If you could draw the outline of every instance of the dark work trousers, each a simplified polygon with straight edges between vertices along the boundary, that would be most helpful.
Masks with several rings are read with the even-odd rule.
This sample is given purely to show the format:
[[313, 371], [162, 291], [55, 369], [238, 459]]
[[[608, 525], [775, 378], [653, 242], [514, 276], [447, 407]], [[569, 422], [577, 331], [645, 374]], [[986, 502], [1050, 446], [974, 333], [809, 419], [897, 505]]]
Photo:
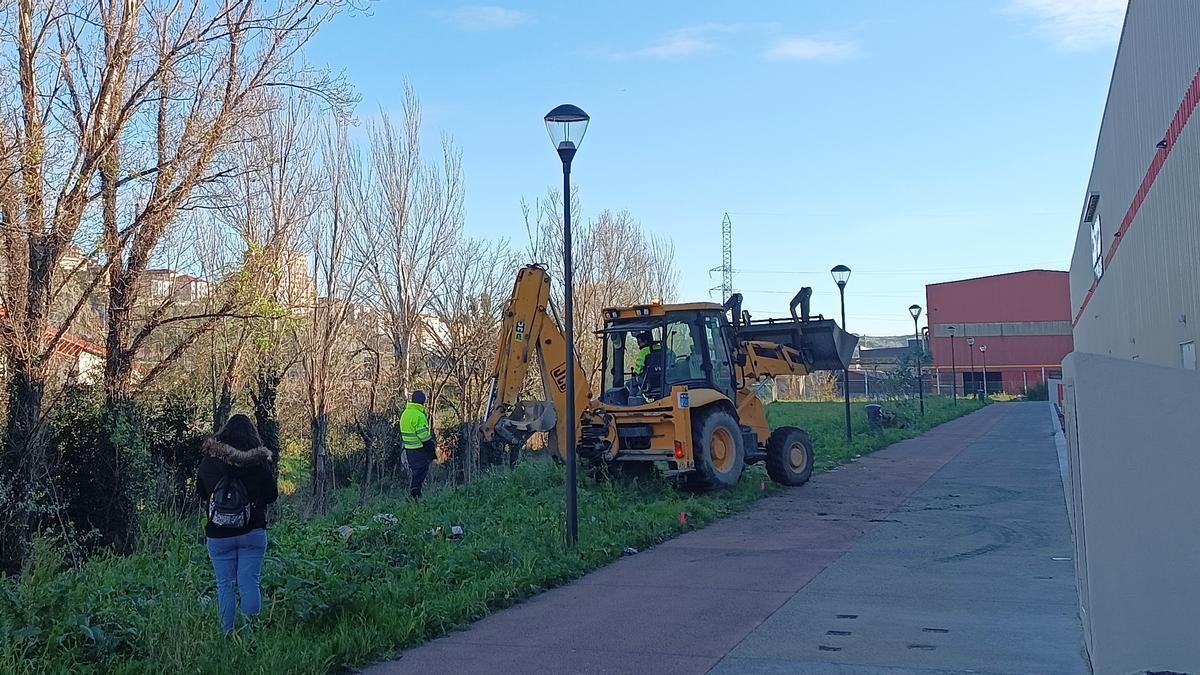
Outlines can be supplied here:
[[409, 494], [412, 499], [419, 499], [422, 494], [422, 487], [433, 460], [433, 453], [423, 449], [406, 449], [406, 455], [410, 473], [410, 481]]

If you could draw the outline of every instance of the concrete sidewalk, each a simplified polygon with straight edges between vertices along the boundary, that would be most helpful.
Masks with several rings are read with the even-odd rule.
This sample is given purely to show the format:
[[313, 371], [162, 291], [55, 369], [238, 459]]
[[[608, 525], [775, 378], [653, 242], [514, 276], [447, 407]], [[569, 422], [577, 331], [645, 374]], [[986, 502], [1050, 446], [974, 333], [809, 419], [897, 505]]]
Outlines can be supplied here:
[[464, 630], [404, 653], [399, 660], [373, 667], [371, 673], [703, 673], [713, 669], [721, 673], [872, 673], [961, 671], [1087, 673], [1078, 618], [1070, 539], [1050, 424], [1043, 403], [994, 405], [813, 479], [808, 485], [762, 501], [748, 511], [603, 568], [578, 581], [481, 620]]

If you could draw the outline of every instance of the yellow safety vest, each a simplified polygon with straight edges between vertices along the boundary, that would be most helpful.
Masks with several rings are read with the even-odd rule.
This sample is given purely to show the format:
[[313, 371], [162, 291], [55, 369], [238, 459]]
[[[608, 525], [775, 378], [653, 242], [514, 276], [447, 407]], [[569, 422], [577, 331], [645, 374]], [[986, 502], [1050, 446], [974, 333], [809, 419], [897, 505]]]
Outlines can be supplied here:
[[634, 374], [641, 375], [645, 370], [646, 360], [652, 351], [658, 351], [662, 349], [661, 344], [655, 343], [646, 347], [642, 347], [638, 352], [633, 370]]
[[400, 431], [403, 445], [406, 450], [422, 449], [424, 443], [432, 438], [424, 405], [413, 402], [408, 402], [400, 418]]

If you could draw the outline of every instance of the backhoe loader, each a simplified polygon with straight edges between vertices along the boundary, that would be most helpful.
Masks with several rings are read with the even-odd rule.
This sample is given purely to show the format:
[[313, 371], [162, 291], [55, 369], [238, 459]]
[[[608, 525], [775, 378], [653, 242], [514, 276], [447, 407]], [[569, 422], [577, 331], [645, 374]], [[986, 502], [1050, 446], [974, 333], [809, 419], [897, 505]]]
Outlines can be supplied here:
[[[573, 420], [566, 417], [566, 341], [550, 306], [550, 279], [543, 266], [527, 265], [520, 270], [502, 318], [496, 362], [482, 432], [485, 439], [521, 445], [535, 432], [547, 432], [549, 448], [566, 458], [566, 424], [576, 424], [577, 454], [588, 465], [636, 474], [659, 467], [691, 488], [712, 489], [734, 486], [746, 465], [764, 462], [771, 480], [788, 486], [806, 483], [813, 469], [813, 446], [806, 432], [796, 427], [769, 428], [764, 405], [755, 388], [771, 377], [845, 368], [857, 343], [857, 337], [844, 332], [833, 320], [809, 316], [810, 288], [804, 288], [791, 300], [789, 318], [755, 320], [741, 308], [741, 294], [733, 294], [726, 303], [646, 304], [605, 309], [597, 336], [603, 343], [602, 388], [597, 397], [590, 392], [587, 378], [577, 364], [574, 380], [578, 413]], [[534, 355], [541, 366], [541, 380], [548, 400], [521, 400], [520, 396]]]

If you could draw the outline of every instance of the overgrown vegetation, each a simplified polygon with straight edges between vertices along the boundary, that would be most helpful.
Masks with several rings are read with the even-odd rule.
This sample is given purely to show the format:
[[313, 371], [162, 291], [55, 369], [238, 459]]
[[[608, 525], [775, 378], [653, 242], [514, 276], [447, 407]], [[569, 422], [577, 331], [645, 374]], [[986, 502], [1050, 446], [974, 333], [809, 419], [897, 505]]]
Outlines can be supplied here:
[[[72, 570], [66, 567], [59, 549], [39, 538], [21, 579], [0, 582], [0, 672], [333, 672], [346, 664], [361, 663], [413, 645], [581, 575], [618, 557], [625, 547], [643, 548], [741, 509], [774, 489], [757, 466], [733, 490], [702, 495], [681, 494], [663, 483], [580, 483], [580, 548], [563, 547], [562, 470], [550, 462], [528, 462], [439, 493], [416, 505], [384, 497], [363, 506], [354, 486], [338, 491], [329, 515], [304, 520], [295, 501], [286, 504], [270, 533], [269, 557], [264, 568], [264, 612], [261, 622], [230, 641], [221, 634], [215, 620], [213, 575], [203, 545], [199, 515], [178, 519], [152, 512], [143, 518], [137, 552], [129, 556], [101, 555]], [[836, 403], [775, 403], [767, 409], [773, 424], [799, 425], [811, 431], [820, 471], [978, 408], [978, 402], [927, 399], [927, 414], [917, 426], [869, 432], [859, 403], [855, 405], [855, 442], [845, 444], [841, 405]], [[466, 528], [462, 540], [446, 538], [453, 524]]]

